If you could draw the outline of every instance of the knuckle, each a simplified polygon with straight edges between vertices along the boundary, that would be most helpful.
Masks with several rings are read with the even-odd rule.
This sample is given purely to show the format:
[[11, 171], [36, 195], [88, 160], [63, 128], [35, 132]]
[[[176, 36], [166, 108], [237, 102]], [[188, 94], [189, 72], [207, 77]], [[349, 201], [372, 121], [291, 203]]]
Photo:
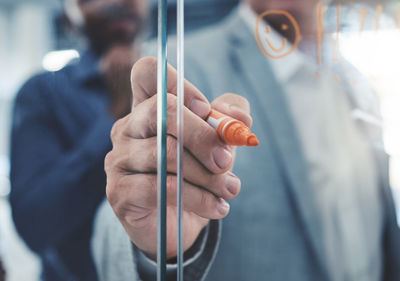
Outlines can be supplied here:
[[110, 137], [113, 144], [116, 142], [117, 134], [118, 136], [118, 130], [116, 122], [112, 127], [110, 134]]
[[156, 94], [148, 100], [147, 114], [148, 120], [151, 123], [155, 123], [155, 122], [157, 115], [158, 102], [157, 99], [158, 94]]
[[105, 157], [104, 164], [104, 169], [107, 174], [108, 174], [108, 173], [111, 169], [113, 166], [114, 160], [114, 156], [113, 151], [111, 151], [107, 153]]
[[121, 129], [122, 125], [122, 119], [118, 120], [117, 120], [112, 127], [110, 134], [110, 137], [113, 144], [117, 141], [118, 137], [120, 134]]
[[140, 59], [134, 64], [134, 65], [132, 69], [132, 78], [140, 78], [142, 74], [143, 75], [147, 73], [147, 71], [144, 71], [145, 69], [151, 71], [156, 71], [157, 67], [157, 59], [154, 57], [144, 57]]
[[139, 126], [139, 128], [142, 128], [142, 132], [140, 134], [142, 138], [147, 138], [154, 134], [157, 130], [157, 95], [156, 95], [152, 97], [147, 101], [146, 102], [146, 107], [144, 111], [145, 112], [142, 112], [140, 120], [145, 126]]
[[176, 191], [176, 178], [172, 176], [167, 176], [166, 182], [167, 192], [169, 194], [174, 194]]
[[151, 161], [151, 162], [156, 163], [158, 158], [158, 151], [156, 143], [155, 142], [149, 150], [150, 152], [150, 157], [149, 157]]
[[[110, 205], [117, 209], [124, 206], [122, 206], [127, 200], [124, 195], [126, 191], [126, 187], [130, 189], [135, 190], [139, 187], [145, 187], [145, 185], [140, 181], [140, 177], [135, 176], [131, 175], [125, 175], [118, 173], [108, 180], [107, 179], [106, 191], [106, 195]], [[128, 200], [132, 203], [136, 201], [136, 192], [132, 192]]]
[[111, 206], [115, 206], [119, 200], [118, 194], [117, 190], [118, 190], [117, 186], [115, 182], [111, 180], [109, 180], [107, 181], [106, 190], [106, 195], [107, 199]]
[[217, 134], [209, 126], [199, 126], [197, 130], [192, 134], [192, 139], [193, 143], [209, 143], [209, 140], [212, 140], [213, 138], [217, 138]]
[[167, 136], [167, 144], [166, 146], [167, 150], [167, 159], [169, 163], [173, 163], [177, 156], [177, 142], [175, 138], [171, 136]]
[[158, 94], [154, 95], [154, 96], [150, 98], [149, 103], [150, 103], [149, 114], [152, 116], [156, 116], [157, 114], [157, 109], [158, 101], [158, 97], [157, 99]]
[[146, 179], [144, 180], [143, 187], [144, 187], [150, 192], [146, 193], [148, 194], [148, 200], [153, 200], [155, 196], [156, 198], [157, 196], [157, 176], [153, 175], [146, 175]]
[[127, 145], [126, 150], [126, 154], [125, 152], [124, 156], [119, 159], [118, 167], [123, 170], [131, 172], [136, 171], [140, 171], [141, 168], [143, 163], [140, 160], [142, 159], [140, 150], [138, 150], [138, 145], [133, 143], [132, 145]]
[[167, 93], [167, 111], [172, 112], [176, 112], [177, 104], [177, 99], [175, 95], [169, 93], [168, 95]]
[[203, 208], [207, 208], [207, 209], [211, 207], [211, 201], [210, 194], [207, 192], [203, 190], [201, 190], [200, 201], [199, 200], [200, 204], [200, 208], [205, 209]]
[[150, 129], [150, 131], [155, 132], [157, 131], [157, 115], [158, 107], [157, 100], [157, 96], [154, 97], [151, 102], [151, 106], [149, 109], [148, 122]]
[[157, 187], [155, 177], [152, 175], [143, 174], [139, 174], [134, 177], [134, 181], [132, 182], [131, 187], [134, 191], [132, 195], [131, 201], [136, 203], [137, 202], [142, 202], [142, 204], [146, 204], [146, 206], [150, 206], [154, 205], [151, 203], [156, 202], [157, 192]]
[[177, 83], [172, 83], [174, 82], [170, 80], [167, 87], [168, 87], [168, 92], [173, 93], [177, 93]]
[[219, 168], [215, 162], [213, 154], [213, 150], [222, 145], [221, 141], [216, 133], [211, 128], [198, 127], [198, 129], [190, 135], [188, 143], [188, 149], [196, 151], [195, 156], [209, 171], [216, 174], [220, 174], [226, 172], [229, 168], [228, 166], [224, 169]]
[[138, 110], [140, 106], [141, 115], [153, 115], [154, 113], [155, 117], [157, 112], [158, 98], [158, 94], [156, 93], [144, 101], [136, 108]]

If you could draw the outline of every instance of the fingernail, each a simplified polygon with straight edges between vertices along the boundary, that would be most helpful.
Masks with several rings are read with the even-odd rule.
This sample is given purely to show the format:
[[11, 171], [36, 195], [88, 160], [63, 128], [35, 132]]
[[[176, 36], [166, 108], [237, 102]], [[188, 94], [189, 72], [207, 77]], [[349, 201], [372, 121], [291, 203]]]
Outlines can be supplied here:
[[230, 208], [230, 206], [224, 199], [220, 198], [219, 197], [217, 205], [217, 209], [220, 214], [224, 216], [229, 212]]
[[230, 105], [230, 109], [234, 111], [238, 111], [243, 112], [243, 109], [240, 107], [236, 105]]
[[213, 154], [213, 157], [216, 164], [220, 169], [224, 169], [228, 167], [230, 164], [232, 160], [232, 154], [227, 150], [222, 147], [219, 147], [215, 148], [212, 154]]
[[189, 107], [189, 109], [197, 115], [203, 118], [204, 118], [209, 115], [210, 109], [210, 105], [207, 103], [196, 99], [192, 101]]
[[229, 174], [226, 178], [226, 187], [231, 194], [235, 195], [239, 192], [240, 186], [240, 180], [236, 177], [232, 175]]

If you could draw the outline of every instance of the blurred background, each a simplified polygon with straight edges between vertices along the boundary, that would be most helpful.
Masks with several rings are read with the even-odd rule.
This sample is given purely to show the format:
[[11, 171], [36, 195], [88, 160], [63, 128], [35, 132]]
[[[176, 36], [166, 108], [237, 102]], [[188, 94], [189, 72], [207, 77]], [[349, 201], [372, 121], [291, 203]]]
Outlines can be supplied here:
[[[9, 146], [10, 116], [14, 97], [20, 86], [33, 74], [44, 70], [55, 71], [63, 67], [68, 61], [79, 56], [79, 38], [74, 38], [65, 26], [66, 21], [61, 0], [0, 0], [0, 255], [4, 258], [8, 281], [38, 281], [40, 271], [38, 259], [26, 247], [16, 234], [10, 216], [10, 209], [6, 199], [10, 191], [9, 174]], [[348, 60], [371, 81], [379, 94], [384, 120], [386, 151], [392, 156], [391, 165], [391, 178], [396, 200], [400, 201], [400, 85], [399, 81], [400, 49], [400, 1], [384, 2], [384, 10], [379, 22], [379, 31], [375, 30], [376, 24], [375, 5], [368, 5], [371, 12], [364, 29], [360, 35], [359, 10], [355, 6], [344, 13], [344, 28], [336, 35], [334, 13], [326, 18], [328, 28], [332, 27], [332, 37], [340, 36], [339, 47], [344, 58]], [[237, 5], [238, 0], [186, 0], [186, 31], [188, 32], [219, 21]], [[153, 9], [148, 35], [150, 39], [156, 35], [156, 1], [153, 0]], [[174, 1], [170, 1], [169, 28], [173, 34], [175, 21], [174, 17], [175, 9]]]

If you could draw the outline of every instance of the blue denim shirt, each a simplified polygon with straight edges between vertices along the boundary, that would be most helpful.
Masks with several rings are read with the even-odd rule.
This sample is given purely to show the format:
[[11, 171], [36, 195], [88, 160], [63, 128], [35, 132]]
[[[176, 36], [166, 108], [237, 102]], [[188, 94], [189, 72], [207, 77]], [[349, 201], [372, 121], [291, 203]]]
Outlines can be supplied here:
[[86, 52], [81, 58], [59, 71], [42, 73], [31, 78], [21, 89], [16, 98], [12, 124], [11, 155], [11, 180], [12, 188], [10, 198], [14, 222], [19, 233], [33, 251], [40, 255], [43, 266], [43, 276], [45, 280], [80, 280], [91, 281], [97, 279], [89, 247], [93, 218], [97, 207], [104, 197], [106, 181], [104, 170], [104, 157], [111, 148], [110, 131], [114, 121], [109, 112], [109, 100], [104, 82], [98, 69], [98, 58], [90, 52]]

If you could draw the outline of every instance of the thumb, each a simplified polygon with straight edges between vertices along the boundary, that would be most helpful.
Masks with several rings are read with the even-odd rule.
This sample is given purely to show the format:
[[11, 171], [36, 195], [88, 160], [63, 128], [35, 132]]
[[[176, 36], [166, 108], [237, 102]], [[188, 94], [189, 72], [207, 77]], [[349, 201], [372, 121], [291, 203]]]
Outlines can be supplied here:
[[221, 96], [214, 100], [211, 104], [212, 109], [214, 109], [220, 112], [245, 123], [249, 128], [252, 126], [252, 119], [250, 115], [250, 106], [248, 100], [243, 97], [239, 95], [227, 93]]

